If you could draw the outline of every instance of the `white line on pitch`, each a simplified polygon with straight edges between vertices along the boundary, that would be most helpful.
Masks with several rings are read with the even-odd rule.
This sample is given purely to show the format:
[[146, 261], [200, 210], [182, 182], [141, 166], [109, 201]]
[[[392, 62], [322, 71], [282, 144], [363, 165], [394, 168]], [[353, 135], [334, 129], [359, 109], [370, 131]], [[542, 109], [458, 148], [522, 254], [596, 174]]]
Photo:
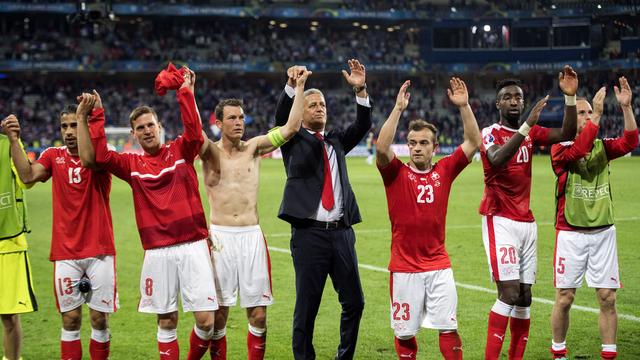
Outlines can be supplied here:
[[[496, 294], [496, 290], [468, 284], [456, 282], [456, 286], [463, 288], [487, 293]], [[366, 264], [359, 263], [358, 266], [361, 268], [378, 272], [388, 273], [388, 269]], [[598, 314], [599, 313], [599, 309], [577, 305], [572, 305], [572, 309]], [[640, 317], [632, 315], [618, 313], [618, 317], [622, 319], [638, 322], [640, 322]], [[554, 301], [543, 298], [533, 297], [533, 301], [545, 304], [553, 305]], [[271, 246], [268, 246], [270, 251], [285, 253], [290, 255], [290, 250]]]
[[[377, 229], [354, 229], [357, 234], [376, 233], [385, 232], [390, 232], [390, 228], [379, 228]], [[481, 224], [468, 224], [466, 225], [447, 225], [446, 228], [447, 230], [452, 229], [460, 229], [477, 228], [481, 228]], [[626, 218], [615, 219], [616, 222], [620, 222], [635, 221], [640, 220], [640, 217], [630, 217]], [[274, 233], [269, 235], [269, 237], [290, 237], [292, 233]], [[555, 225], [555, 222], [538, 222], [537, 225], [542, 226], [546, 226]]]

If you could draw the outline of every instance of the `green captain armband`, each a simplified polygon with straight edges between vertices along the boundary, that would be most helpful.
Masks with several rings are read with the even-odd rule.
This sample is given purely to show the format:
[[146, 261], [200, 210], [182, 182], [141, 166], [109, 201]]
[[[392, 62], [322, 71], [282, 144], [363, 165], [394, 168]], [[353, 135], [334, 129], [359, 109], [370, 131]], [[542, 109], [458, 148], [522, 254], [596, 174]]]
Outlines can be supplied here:
[[272, 145], [278, 148], [285, 144], [287, 141], [282, 135], [280, 131], [280, 127], [278, 126], [273, 128], [269, 130], [267, 136], [270, 141]]

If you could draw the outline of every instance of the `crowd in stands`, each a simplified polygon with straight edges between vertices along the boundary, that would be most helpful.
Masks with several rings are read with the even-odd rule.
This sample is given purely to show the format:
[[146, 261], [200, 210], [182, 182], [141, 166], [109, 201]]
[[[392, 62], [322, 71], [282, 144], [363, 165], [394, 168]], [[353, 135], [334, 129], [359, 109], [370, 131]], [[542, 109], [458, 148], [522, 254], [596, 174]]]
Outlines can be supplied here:
[[366, 31], [349, 23], [340, 28], [318, 23], [312, 32], [309, 22], [288, 23], [280, 22], [271, 25], [268, 21], [239, 21], [232, 19], [212, 19], [195, 21], [190, 19], [151, 21], [118, 22], [112, 29], [89, 24], [72, 26], [65, 23], [64, 19], [26, 18], [19, 17], [7, 22], [5, 29], [0, 31], [4, 41], [0, 45], [0, 60], [41, 61], [66, 60], [77, 60], [87, 67], [120, 60], [163, 61], [170, 59], [183, 59], [214, 63], [236, 63], [240, 62], [265, 63], [281, 62], [283, 58], [292, 61], [337, 62], [341, 63], [357, 55], [366, 63], [405, 64], [419, 64], [420, 58], [417, 33], [402, 28], [389, 32], [386, 26], [372, 25]]
[[[4, 116], [13, 113], [18, 117], [23, 125], [22, 137], [26, 146], [36, 149], [53, 145], [59, 140], [58, 117], [64, 105], [75, 102], [75, 97], [83, 91], [98, 90], [104, 102], [108, 126], [129, 127], [129, 111], [142, 104], [154, 107], [165, 130], [167, 139], [172, 139], [182, 131], [178, 106], [172, 94], [160, 97], [153, 93], [153, 79], [142, 81], [115, 79], [107, 81], [103, 79], [81, 80], [58, 76], [53, 78], [9, 79], [0, 80], [0, 113]], [[251, 137], [265, 132], [274, 125], [273, 116], [277, 100], [283, 88], [284, 79], [263, 78], [256, 76], [210, 78], [203, 75], [198, 78], [196, 96], [204, 127], [210, 137], [214, 137], [210, 125], [215, 124], [214, 107], [221, 99], [232, 97], [243, 99], [245, 112], [247, 116], [246, 136]], [[445, 93], [446, 77], [432, 77], [412, 78], [410, 106], [404, 114], [397, 133], [396, 143], [404, 143], [408, 121], [418, 118], [423, 118], [436, 124], [440, 131], [439, 141], [443, 146], [456, 145], [462, 142], [462, 126], [458, 111], [448, 100]], [[355, 104], [352, 91], [336, 76], [317, 76], [309, 81], [308, 85], [324, 91], [328, 107], [328, 127], [346, 126], [355, 120]], [[609, 72], [581, 75], [581, 89], [579, 94], [590, 99], [600, 86], [607, 84], [608, 92], [604, 119], [601, 123], [601, 136], [614, 137], [622, 133], [623, 125], [622, 115], [618, 108], [612, 86], [617, 83], [616, 75]], [[377, 131], [393, 107], [399, 86], [404, 79], [397, 76], [371, 76], [369, 80], [369, 90], [374, 106], [374, 125]], [[480, 79], [466, 79], [471, 94], [470, 103], [481, 128], [489, 125], [498, 119], [495, 103], [495, 91], [492, 87], [474, 88], [473, 83], [484, 84]], [[529, 76], [523, 85], [527, 110], [546, 94], [560, 98], [560, 93], [552, 77], [545, 75]], [[628, 74], [634, 93], [634, 106], [636, 117], [640, 119], [640, 84], [639, 77]], [[561, 119], [562, 108], [550, 109], [544, 111], [556, 111]]]

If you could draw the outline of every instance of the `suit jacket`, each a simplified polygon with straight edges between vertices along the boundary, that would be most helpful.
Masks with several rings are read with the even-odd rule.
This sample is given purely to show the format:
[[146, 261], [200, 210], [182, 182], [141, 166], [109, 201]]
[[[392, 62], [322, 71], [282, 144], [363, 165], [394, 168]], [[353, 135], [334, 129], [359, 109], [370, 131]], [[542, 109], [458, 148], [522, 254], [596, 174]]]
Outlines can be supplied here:
[[[283, 198], [279, 212], [278, 217], [294, 225], [300, 223], [314, 215], [318, 208], [321, 199], [324, 176], [324, 169], [322, 143], [302, 126], [298, 133], [281, 147], [287, 178]], [[342, 190], [343, 208], [343, 222], [348, 226], [361, 222], [361, 218], [356, 200], [348, 178], [345, 156], [351, 150], [364, 138], [371, 126], [371, 108], [357, 104], [357, 119], [344, 130], [336, 129], [325, 133], [325, 139], [335, 150]], [[281, 126], [286, 123], [294, 100], [283, 91], [279, 99], [276, 110], [276, 125]]]

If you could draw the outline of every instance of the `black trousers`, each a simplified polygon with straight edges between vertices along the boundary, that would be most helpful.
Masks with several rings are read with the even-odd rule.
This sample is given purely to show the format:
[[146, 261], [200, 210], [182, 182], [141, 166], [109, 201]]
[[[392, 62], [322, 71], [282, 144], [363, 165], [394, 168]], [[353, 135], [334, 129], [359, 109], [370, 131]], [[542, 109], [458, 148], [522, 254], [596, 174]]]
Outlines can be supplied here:
[[342, 309], [340, 327], [340, 343], [337, 350], [336, 359], [353, 359], [356, 346], [360, 321], [364, 306], [364, 297], [360, 281], [355, 250], [355, 235], [352, 228], [335, 229], [329, 230], [311, 227], [301, 228], [292, 227], [292, 236], [290, 245], [296, 277], [296, 298], [293, 321], [293, 330], [292, 343], [294, 358], [298, 360], [310, 360], [316, 358], [312, 341], [315, 321], [319, 308], [327, 276], [331, 277], [334, 288], [337, 293]]

